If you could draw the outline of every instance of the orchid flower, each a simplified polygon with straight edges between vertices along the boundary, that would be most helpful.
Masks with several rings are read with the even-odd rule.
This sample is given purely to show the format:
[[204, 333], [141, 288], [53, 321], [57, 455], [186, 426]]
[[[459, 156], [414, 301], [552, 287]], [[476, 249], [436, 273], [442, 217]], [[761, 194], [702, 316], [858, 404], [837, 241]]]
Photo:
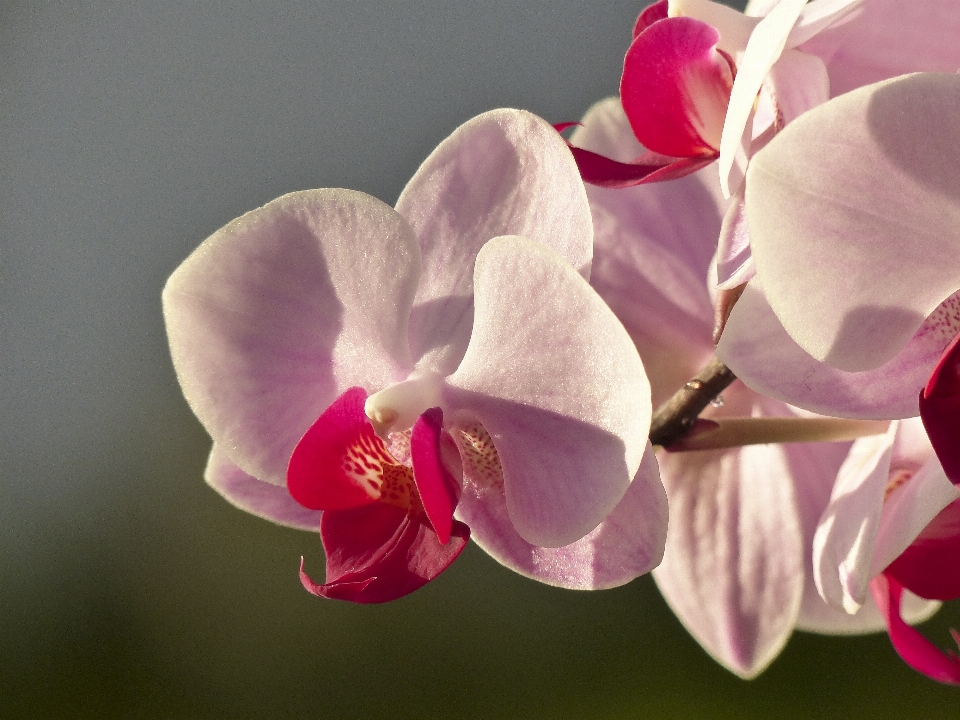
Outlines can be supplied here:
[[665, 496], [646, 437], [651, 411], [648, 381], [631, 338], [586, 281], [592, 250], [592, 226], [584, 188], [566, 145], [545, 122], [524, 111], [502, 110], [483, 114], [460, 127], [422, 164], [393, 209], [367, 194], [328, 188], [289, 194], [237, 219], [209, 237], [171, 276], [164, 291], [164, 312], [174, 365], [188, 402], [214, 441], [205, 479], [232, 503], [265, 518], [300, 528], [319, 528], [326, 553], [327, 583], [317, 585], [300, 568], [303, 585], [315, 594], [360, 602], [380, 602], [406, 595], [435, 577], [455, 559], [469, 535], [503, 564], [544, 582], [574, 588], [609, 587], [645, 573], [660, 560], [666, 521]]
[[[870, 601], [853, 617], [826, 604], [815, 591], [810, 550], [816, 526], [850, 444], [815, 442], [678, 453], [658, 451], [661, 473], [671, 505], [665, 556], [652, 574], [669, 605], [700, 644], [721, 664], [742, 677], [755, 677], [776, 657], [795, 628], [826, 633], [874, 632], [883, 628], [883, 618]], [[660, 404], [699, 370], [713, 354], [713, 317], [710, 269], [724, 206], [714, 181], [700, 173], [673, 182], [616, 190], [587, 187], [595, 230], [595, 251], [591, 283], [612, 308], [633, 337], [650, 378], [655, 406]], [[619, 101], [612, 98], [593, 106], [572, 138], [580, 146], [612, 158], [635, 156], [639, 148]], [[737, 383], [723, 393], [722, 406], [708, 408], [705, 417], [723, 418], [731, 415], [793, 417], [795, 412], [783, 403], [766, 398]]]
[[708, 0], [662, 0], [642, 12], [634, 29], [634, 41], [626, 55], [621, 83], [621, 99], [635, 135], [647, 151], [636, 159], [617, 160], [583, 150], [575, 150], [584, 180], [611, 188], [677, 178], [719, 158], [719, 183], [725, 196], [732, 198], [719, 234], [718, 279], [721, 288], [732, 289], [749, 280], [754, 272], [743, 206], [743, 176], [751, 155], [794, 118], [832, 97], [869, 82], [917, 70], [955, 70], [960, 64], [960, 51], [954, 39], [960, 34], [960, 17], [945, 17], [939, 0], [921, 0], [906, 7], [891, 0], [763, 0], [749, 3], [746, 15]]
[[753, 388], [819, 412], [852, 417], [894, 418], [924, 415], [930, 437], [952, 481], [960, 479], [956, 448], [949, 436], [958, 419], [955, 382], [956, 354], [947, 350], [960, 330], [960, 271], [955, 260], [960, 239], [960, 175], [956, 172], [959, 135], [949, 118], [960, 117], [960, 77], [954, 74], [921, 73], [868, 86], [834, 99], [796, 121], [754, 158], [748, 173], [746, 207], [757, 272], [731, 314], [717, 353]]
[[[926, 437], [921, 421], [913, 419], [892, 422], [887, 434], [857, 439], [839, 474], [828, 506], [822, 517], [814, 539], [814, 564], [817, 586], [824, 600], [834, 607], [854, 613], [867, 601], [868, 588], [883, 613], [891, 640], [900, 655], [912, 667], [940, 681], [960, 684], [960, 659], [942, 654], [904, 621], [905, 614], [911, 620], [919, 619], [904, 610], [904, 588], [913, 592], [909, 595], [936, 601], [960, 598], [960, 490], [948, 480]], [[914, 607], [923, 615], [923, 607]], [[937, 603], [927, 603], [932, 610]]]

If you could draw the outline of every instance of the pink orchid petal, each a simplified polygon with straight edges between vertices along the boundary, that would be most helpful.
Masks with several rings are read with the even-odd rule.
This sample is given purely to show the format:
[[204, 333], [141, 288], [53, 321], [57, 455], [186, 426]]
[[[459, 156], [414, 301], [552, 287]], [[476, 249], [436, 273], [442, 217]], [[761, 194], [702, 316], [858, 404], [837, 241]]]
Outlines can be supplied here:
[[[918, 74], [853, 91], [812, 110], [788, 126], [752, 159], [746, 195], [752, 251], [769, 302], [789, 333], [811, 356], [847, 371], [875, 369], [897, 355], [932, 312], [960, 286], [960, 255], [955, 251], [960, 238], [960, 177], [954, 151], [960, 143], [960, 125], [942, 119], [960, 116], [960, 77], [952, 74]], [[957, 332], [956, 319], [943, 318], [951, 339]]]
[[635, 23], [632, 34], [634, 38], [656, 21], [668, 18], [669, 0], [659, 0], [644, 8], [640, 13]]
[[871, 583], [871, 589], [875, 600], [886, 621], [891, 641], [897, 652], [907, 665], [921, 673], [939, 682], [947, 684], [960, 684], [960, 659], [952, 652], [942, 652], [919, 633], [904, 622], [901, 616], [901, 596], [904, 588], [894, 579], [880, 574]]
[[[653, 387], [655, 405], [663, 401], [702, 367], [712, 353], [713, 307], [705, 284], [720, 227], [722, 201], [714, 174], [706, 171], [674, 182], [615, 191], [592, 187], [587, 187], [595, 229], [595, 251], [591, 284], [611, 307], [638, 346]], [[571, 139], [579, 144], [615, 157], [634, 157], [639, 149], [619, 102], [611, 98], [593, 106]]]
[[848, 456], [839, 471], [829, 504], [822, 515], [813, 542], [813, 566], [816, 585], [824, 601], [836, 608], [853, 614], [865, 603], [869, 581], [873, 576], [871, 569], [886, 487], [890, 476], [894, 440], [899, 426], [893, 422], [886, 434], [858, 439], [853, 445]]
[[[839, 468], [846, 458], [851, 443], [800, 443], [784, 445], [795, 482], [798, 506], [803, 534], [803, 547], [810, 548], [821, 516], [828, 503]], [[803, 596], [795, 629], [831, 635], [852, 635], [882, 631], [886, 626], [871, 596], [867, 597], [863, 606], [853, 615], [830, 606], [820, 596], [814, 582], [813, 555], [805, 551], [805, 578]], [[939, 602], [923, 600], [908, 592], [904, 595], [903, 613], [912, 624], [927, 619], [941, 606]]]
[[[852, 616], [825, 603], [817, 592], [813, 583], [808, 583], [805, 589], [803, 605], [796, 626], [797, 630], [826, 635], [844, 636], [870, 634], [886, 630], [886, 623], [872, 596], [868, 595], [863, 606]], [[941, 603], [920, 598], [906, 590], [902, 598], [901, 609], [902, 616], [906, 622], [912, 625], [928, 620], [941, 608]]]
[[955, 484], [960, 485], [960, 444], [957, 437], [957, 429], [960, 422], [960, 344], [960, 334], [958, 334], [944, 352], [932, 372], [927, 384], [919, 398], [920, 414], [932, 445], [948, 478]]
[[914, 541], [883, 573], [921, 597], [940, 600], [951, 600], [960, 598], [960, 499], [956, 499], [939, 512]]
[[634, 40], [625, 57], [620, 89], [622, 103], [635, 135], [646, 148], [671, 157], [715, 157], [719, 144], [723, 118], [733, 79], [729, 62], [715, 47], [721, 36], [712, 26], [691, 18], [679, 17], [660, 21], [650, 26]]
[[326, 584], [320, 585], [312, 581], [301, 566], [300, 576], [305, 589], [318, 596], [360, 603], [380, 603], [390, 601], [411, 593], [435, 578], [453, 562], [465, 546], [469, 536], [469, 530], [461, 523], [454, 523], [450, 541], [442, 545], [431, 527], [403, 509], [380, 503], [357, 508], [324, 512], [321, 521], [321, 535], [326, 554]]
[[442, 429], [442, 412], [440, 408], [432, 408], [423, 413], [413, 425], [410, 443], [415, 482], [426, 514], [436, 532], [441, 544], [445, 544], [449, 541], [453, 520], [453, 514], [457, 504], [457, 483], [442, 461], [441, 451]]
[[287, 477], [287, 486], [291, 495], [303, 506], [319, 510], [342, 510], [378, 502], [385, 468], [396, 463], [364, 413], [365, 390], [356, 386], [347, 390], [332, 403], [306, 432], [294, 450], [290, 459]]
[[884, 570], [918, 538], [943, 509], [960, 497], [960, 491], [947, 480], [935, 458], [932, 458], [917, 469], [910, 480], [890, 493], [884, 505], [877, 534], [871, 572], [874, 576]]
[[248, 474], [278, 486], [284, 484], [288, 459], [300, 437], [335, 397], [352, 385], [381, 386], [405, 377], [411, 368], [405, 327], [419, 276], [420, 254], [416, 238], [398, 213], [372, 197], [353, 191], [324, 189], [289, 194], [235, 220], [207, 239], [170, 277], [163, 293], [164, 313], [174, 366], [188, 402], [216, 443], [230, 450], [232, 460]]
[[729, 197], [738, 189], [746, 167], [752, 133], [751, 120], [756, 99], [768, 73], [783, 51], [789, 34], [796, 23], [807, 0], [782, 0], [757, 25], [753, 31], [738, 65], [737, 73], [730, 95], [718, 148], [720, 152], [719, 162], [720, 184], [725, 196]]
[[862, 86], [912, 72], [955, 72], [960, 66], [960, 45], [955, 41], [960, 35], [960, 13], [946, 11], [943, 0], [912, 0], [908, 3], [898, 0], [870, 0], [863, 4], [863, 11], [851, 21], [833, 25], [804, 44], [802, 50], [819, 56], [826, 62], [833, 94], [838, 95]]
[[775, 111], [775, 127], [781, 128], [812, 108], [824, 103], [830, 98], [830, 86], [826, 66], [819, 57], [790, 49], [783, 51], [777, 62], [770, 69], [764, 81], [764, 87], [771, 97]]
[[[863, 0], [814, 0], [805, 5], [796, 23], [789, 34], [786, 44], [786, 48], [793, 48], [804, 43], [830, 27], [837, 27], [859, 16], [863, 11], [865, 6], [872, 4], [875, 0], [868, 3]], [[888, 47], [888, 54], [899, 52], [899, 48], [891, 53]]]
[[601, 187], [618, 189], [644, 184], [677, 179], [693, 173], [712, 163], [715, 158], [712, 156], [700, 158], [682, 158], [670, 160], [664, 164], [655, 162], [638, 162], [623, 163], [571, 145], [570, 148], [584, 182]]
[[903, 349], [880, 367], [863, 372], [847, 372], [815, 360], [789, 336], [768, 302], [758, 276], [750, 282], [731, 312], [717, 348], [717, 355], [749, 386], [760, 393], [815, 412], [834, 416], [885, 419], [910, 417], [919, 414], [918, 396], [933, 366], [957, 330], [952, 328], [960, 308], [960, 293], [947, 300], [927, 318]]
[[507, 237], [491, 240], [476, 257], [476, 317], [469, 347], [458, 370], [448, 378], [444, 394], [448, 411], [466, 411], [482, 424], [493, 439], [502, 464], [507, 507], [518, 534], [533, 545], [556, 548], [576, 541], [595, 528], [620, 502], [638, 468], [644, 449], [652, 411], [649, 385], [634, 344], [606, 304], [562, 258], [542, 244], [525, 238]]
[[473, 540], [497, 561], [520, 574], [551, 585], [580, 590], [596, 590], [620, 586], [651, 570], [662, 558], [667, 518], [667, 504], [655, 457], [649, 445], [638, 471], [626, 493], [611, 514], [586, 536], [567, 546], [556, 548], [537, 547], [521, 538], [510, 519], [502, 486], [491, 486], [469, 479], [457, 512], [458, 516], [471, 527]]
[[297, 529], [317, 531], [319, 527], [321, 514], [318, 510], [307, 509], [294, 500], [286, 488], [261, 481], [247, 474], [232, 462], [224, 451], [215, 445], [211, 451], [204, 474], [205, 481], [222, 496], [237, 508], [275, 523]]
[[410, 349], [421, 368], [447, 374], [457, 367], [469, 340], [472, 325], [473, 261], [483, 244], [495, 236], [516, 234], [546, 243], [587, 276], [589, 272], [593, 235], [587, 200], [579, 172], [564, 141], [548, 123], [530, 113], [518, 110], [492, 110], [465, 123], [433, 151], [404, 189], [396, 206], [419, 238], [423, 256], [423, 271], [410, 324]]
[[659, 457], [670, 508], [670, 520], [664, 561], [652, 573], [665, 599], [690, 632], [717, 661], [741, 677], [750, 678], [760, 673], [781, 650], [795, 625], [803, 589], [803, 559], [802, 536], [788, 462], [780, 445], [758, 445], [735, 450], [664, 454]]

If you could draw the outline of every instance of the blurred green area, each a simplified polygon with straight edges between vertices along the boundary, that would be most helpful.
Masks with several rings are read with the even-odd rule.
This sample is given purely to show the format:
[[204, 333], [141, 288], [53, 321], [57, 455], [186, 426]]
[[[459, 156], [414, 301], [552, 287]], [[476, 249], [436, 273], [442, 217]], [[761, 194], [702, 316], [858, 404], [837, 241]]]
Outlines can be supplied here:
[[[153, 422], [131, 425], [115, 446], [126, 448], [125, 460], [76, 454], [73, 471], [79, 475], [113, 473], [122, 492], [109, 498], [76, 497], [77, 522], [35, 527], [42, 569], [16, 566], [0, 586], [0, 686], [3, 718], [382, 718], [737, 718], [950, 717], [956, 712], [956, 692], [924, 679], [901, 664], [884, 635], [845, 639], [796, 634], [781, 657], [758, 680], [743, 682], [714, 664], [675, 621], [648, 577], [612, 591], [583, 593], [545, 587], [506, 571], [473, 546], [438, 581], [394, 604], [361, 607], [314, 598], [300, 587], [296, 571], [301, 554], [314, 575], [322, 574], [322, 552], [316, 535], [276, 527], [232, 508], [199, 480], [209, 442], [182, 402], [172, 396], [157, 398], [146, 414]], [[960, 625], [960, 608], [955, 603], [922, 627], [925, 633], [945, 645], [948, 625]]]

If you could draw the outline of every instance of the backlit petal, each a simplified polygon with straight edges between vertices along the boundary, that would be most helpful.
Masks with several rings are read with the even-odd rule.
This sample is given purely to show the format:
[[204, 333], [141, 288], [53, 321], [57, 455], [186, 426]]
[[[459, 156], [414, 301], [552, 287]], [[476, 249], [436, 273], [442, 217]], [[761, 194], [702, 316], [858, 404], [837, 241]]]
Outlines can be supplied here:
[[960, 166], [956, 161], [956, 149], [960, 144], [960, 124], [943, 119], [960, 117], [960, 77], [952, 74], [918, 74], [853, 91], [816, 108], [789, 125], [751, 161], [746, 197], [752, 251], [768, 300], [790, 335], [811, 355], [841, 369], [853, 371], [878, 367], [897, 355], [933, 311], [960, 286]]
[[548, 584], [573, 589], [590, 590], [616, 587], [650, 571], [662, 558], [667, 518], [667, 502], [652, 449], [648, 448], [638, 471], [626, 493], [611, 514], [592, 531], [572, 544], [557, 548], [538, 547], [527, 542], [518, 535], [509, 516], [502, 485], [490, 485], [472, 478], [469, 467], [465, 467], [466, 488], [458, 509], [458, 516], [471, 527], [473, 540], [500, 563], [521, 574]]
[[481, 247], [495, 236], [517, 234], [546, 243], [584, 274], [589, 275], [593, 231], [586, 197], [580, 175], [565, 142], [549, 124], [529, 112], [505, 109], [486, 112], [462, 125], [433, 151], [404, 189], [396, 206], [419, 237], [423, 258], [423, 271], [410, 324], [410, 347], [415, 361], [421, 362], [421, 369], [447, 374], [457, 367], [469, 340], [473, 314], [473, 262]]
[[748, 386], [763, 394], [812, 411], [834, 416], [879, 419], [912, 417], [919, 413], [918, 396], [940, 354], [960, 327], [953, 328], [960, 318], [960, 294], [949, 298], [928, 317], [903, 349], [880, 367], [863, 372], [846, 372], [816, 360], [798, 346], [788, 334], [768, 303], [759, 278], [754, 277], [733, 308], [717, 348], [717, 354]]
[[448, 380], [444, 395], [448, 412], [462, 411], [480, 422], [493, 439], [502, 462], [507, 508], [519, 535], [536, 546], [559, 547], [573, 543], [595, 528], [620, 502], [639, 466], [651, 417], [650, 387], [632, 340], [606, 304], [564, 260], [542, 244], [522, 238], [504, 237], [489, 242], [478, 256], [476, 266], [476, 320], [470, 344], [460, 367]]
[[736, 674], [749, 679], [762, 671], [782, 649], [797, 619], [803, 587], [803, 559], [802, 536], [788, 460], [780, 445], [760, 445], [731, 450], [660, 455], [661, 471], [669, 499], [670, 521], [664, 562], [652, 572], [668, 603], [690, 632], [716, 660]]
[[224, 451], [215, 445], [211, 451], [203, 477], [209, 485], [232, 504], [240, 509], [257, 516], [285, 526], [304, 530], [319, 531], [321, 512], [309, 509], [296, 502], [285, 487], [261, 481], [247, 474], [232, 462]]
[[163, 294], [164, 312], [174, 365], [188, 402], [216, 443], [230, 449], [231, 459], [248, 474], [276, 485], [284, 484], [288, 459], [300, 437], [335, 397], [352, 385], [375, 388], [405, 377], [411, 368], [406, 334], [407, 320], [419, 277], [420, 255], [418, 242], [404, 219], [383, 203], [359, 192], [326, 189], [289, 194], [235, 220], [207, 239], [169, 278]]

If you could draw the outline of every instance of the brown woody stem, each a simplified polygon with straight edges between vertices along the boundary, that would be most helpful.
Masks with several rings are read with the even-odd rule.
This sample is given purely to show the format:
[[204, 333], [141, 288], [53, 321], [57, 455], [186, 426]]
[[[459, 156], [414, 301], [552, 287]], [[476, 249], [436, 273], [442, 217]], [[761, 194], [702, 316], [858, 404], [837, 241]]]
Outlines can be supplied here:
[[653, 415], [649, 437], [652, 444], [667, 447], [675, 443], [692, 429], [697, 418], [707, 405], [737, 378], [724, 364], [714, 357], [707, 366], [659, 408]]

